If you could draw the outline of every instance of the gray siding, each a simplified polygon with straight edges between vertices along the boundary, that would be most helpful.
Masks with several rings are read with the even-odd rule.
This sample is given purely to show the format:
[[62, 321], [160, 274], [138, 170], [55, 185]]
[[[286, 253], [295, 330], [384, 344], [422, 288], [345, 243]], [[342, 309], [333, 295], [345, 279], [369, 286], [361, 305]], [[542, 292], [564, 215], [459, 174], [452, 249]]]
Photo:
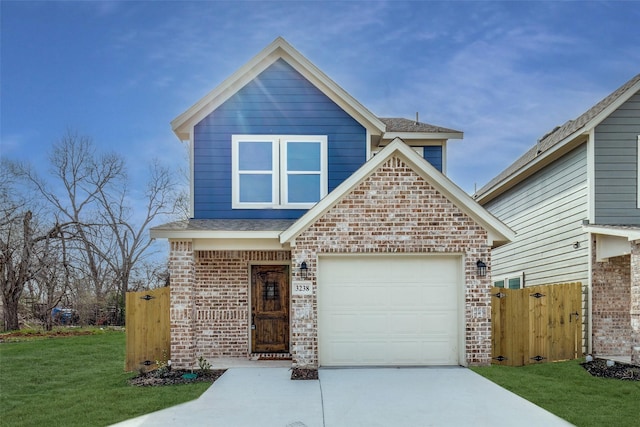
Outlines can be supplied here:
[[[577, 148], [492, 201], [485, 205], [490, 212], [504, 222], [517, 233], [515, 241], [492, 251], [492, 279], [498, 280], [516, 273], [524, 272], [526, 286], [555, 283], [578, 281], [586, 283], [588, 276], [588, 237], [582, 230], [582, 220], [588, 218], [587, 204], [588, 200], [586, 143]], [[573, 245], [576, 241], [580, 242], [580, 248], [575, 249]]]
[[637, 196], [638, 166], [637, 139], [640, 134], [640, 93], [637, 93], [595, 128], [595, 223], [603, 225], [640, 225], [640, 210], [638, 206]]

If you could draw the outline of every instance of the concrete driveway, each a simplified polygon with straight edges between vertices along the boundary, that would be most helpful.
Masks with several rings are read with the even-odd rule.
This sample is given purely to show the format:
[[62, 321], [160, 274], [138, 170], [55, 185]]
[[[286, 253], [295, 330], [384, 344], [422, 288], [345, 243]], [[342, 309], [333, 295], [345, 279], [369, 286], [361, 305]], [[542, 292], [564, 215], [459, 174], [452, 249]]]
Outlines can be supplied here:
[[289, 368], [231, 368], [199, 398], [193, 401], [123, 422], [115, 426], [122, 427], [155, 426], [226, 426], [323, 427], [390, 426], [394, 427], [413, 426], [540, 426], [551, 427], [572, 425], [565, 421], [487, 380], [468, 369], [457, 367], [434, 368], [320, 369], [320, 381], [291, 381]]

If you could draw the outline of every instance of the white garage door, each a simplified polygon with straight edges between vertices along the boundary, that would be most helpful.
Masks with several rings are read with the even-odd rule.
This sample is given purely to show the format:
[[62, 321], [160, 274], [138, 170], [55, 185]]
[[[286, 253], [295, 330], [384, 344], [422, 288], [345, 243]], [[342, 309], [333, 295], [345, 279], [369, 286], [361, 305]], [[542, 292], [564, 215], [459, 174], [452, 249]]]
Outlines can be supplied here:
[[390, 256], [345, 256], [324, 256], [319, 258], [318, 285], [318, 314], [319, 362], [321, 366], [428, 365], [459, 365], [459, 296], [461, 292], [461, 256], [410, 256], [406, 255]]

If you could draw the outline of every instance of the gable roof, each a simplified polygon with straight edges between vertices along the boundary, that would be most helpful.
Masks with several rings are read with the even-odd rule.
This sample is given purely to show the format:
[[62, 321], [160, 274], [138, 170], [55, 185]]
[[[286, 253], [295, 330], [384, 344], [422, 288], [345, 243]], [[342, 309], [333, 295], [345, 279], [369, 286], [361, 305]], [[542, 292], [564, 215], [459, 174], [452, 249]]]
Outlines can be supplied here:
[[388, 145], [306, 213], [297, 221], [280, 235], [280, 243], [289, 243], [310, 226], [329, 210], [360, 183], [373, 173], [386, 161], [394, 155], [399, 156], [418, 174], [477, 223], [487, 230], [492, 247], [498, 246], [507, 243], [515, 238], [515, 233], [503, 223], [493, 216], [450, 180], [436, 169], [400, 139], [396, 138]]
[[391, 140], [396, 138], [405, 139], [463, 139], [463, 132], [430, 124], [403, 118], [379, 118], [386, 126], [386, 131], [383, 137]]
[[542, 136], [534, 146], [512, 164], [476, 192], [474, 198], [482, 202], [487, 202], [528, 176], [527, 171], [538, 165], [538, 169], [555, 159], [552, 155], [558, 152], [562, 152], [562, 148], [571, 143], [576, 142], [576, 138], [585, 135], [600, 123], [625, 102], [640, 90], [640, 74], [638, 74], [574, 120], [570, 120]]
[[188, 141], [192, 127], [212, 112], [277, 60], [281, 58], [285, 61], [355, 119], [373, 135], [381, 135], [385, 130], [385, 124], [295, 49], [283, 37], [278, 37], [269, 45], [205, 96], [171, 122], [172, 129], [179, 139]]

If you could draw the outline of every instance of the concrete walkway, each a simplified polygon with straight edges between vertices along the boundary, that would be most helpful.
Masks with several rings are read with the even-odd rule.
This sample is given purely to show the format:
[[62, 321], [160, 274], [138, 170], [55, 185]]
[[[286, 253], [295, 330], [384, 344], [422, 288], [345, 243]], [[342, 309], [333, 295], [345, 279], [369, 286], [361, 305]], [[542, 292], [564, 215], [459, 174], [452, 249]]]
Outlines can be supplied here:
[[463, 367], [440, 368], [320, 369], [320, 381], [291, 381], [289, 368], [231, 368], [198, 399], [117, 424], [116, 427], [162, 426], [204, 426], [325, 427], [390, 426], [394, 427], [413, 426], [527, 426], [564, 427], [572, 425]]

